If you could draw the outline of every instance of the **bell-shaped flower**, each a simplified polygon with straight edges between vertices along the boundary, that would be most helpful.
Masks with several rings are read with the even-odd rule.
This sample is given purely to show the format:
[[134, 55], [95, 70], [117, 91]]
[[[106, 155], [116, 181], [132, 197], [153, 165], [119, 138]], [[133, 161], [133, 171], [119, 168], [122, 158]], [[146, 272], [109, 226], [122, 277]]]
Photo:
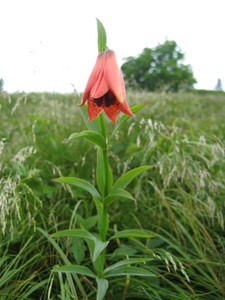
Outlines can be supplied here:
[[81, 106], [87, 101], [88, 105], [88, 109], [89, 121], [93, 120], [104, 110], [107, 115], [115, 124], [120, 111], [128, 115], [133, 116], [126, 99], [126, 93], [124, 81], [123, 77], [117, 63], [114, 51], [110, 50], [106, 50], [99, 53], [95, 65], [87, 83], [82, 99]]

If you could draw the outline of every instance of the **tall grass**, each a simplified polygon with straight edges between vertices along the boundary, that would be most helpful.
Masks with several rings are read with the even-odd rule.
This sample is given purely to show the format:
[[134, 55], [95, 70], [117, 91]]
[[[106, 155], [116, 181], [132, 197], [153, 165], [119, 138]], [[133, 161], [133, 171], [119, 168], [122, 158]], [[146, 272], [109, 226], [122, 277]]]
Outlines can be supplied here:
[[[121, 242], [117, 251], [112, 243], [112, 252], [109, 259], [113, 260], [115, 255], [140, 255], [145, 252], [155, 258], [152, 267], [158, 276], [155, 280], [144, 279], [126, 280], [116, 277], [110, 287], [108, 299], [189, 299], [224, 299], [225, 281], [225, 240], [224, 236], [225, 154], [224, 146], [225, 136], [225, 94], [163, 94], [129, 92], [128, 99], [131, 105], [140, 102], [146, 102], [146, 108], [137, 114], [114, 138], [111, 154], [111, 163], [115, 177], [134, 167], [145, 164], [155, 165], [153, 169], [137, 180], [130, 187], [130, 191], [135, 197], [135, 202], [120, 201], [111, 208], [112, 221], [110, 227], [112, 231], [122, 228], [140, 227], [151, 231], [155, 238], [147, 242], [133, 240], [133, 243]], [[53, 244], [41, 234], [37, 227], [49, 233], [73, 226], [78, 226], [94, 213], [92, 205], [87, 196], [82, 190], [56, 186], [50, 179], [61, 176], [75, 176], [85, 178], [95, 182], [95, 172], [94, 167], [95, 153], [90, 145], [81, 141], [68, 144], [62, 143], [72, 132], [81, 130], [84, 125], [78, 106], [80, 100], [79, 95], [39, 94], [27, 94], [1, 95], [0, 102], [1, 125], [0, 130], [0, 254], [0, 299], [58, 299], [62, 296], [67, 299], [73, 299], [65, 279], [56, 277], [51, 271], [53, 265], [61, 263], [61, 259]], [[61, 248], [70, 261], [86, 260], [74, 252], [72, 244], [62, 243]], [[86, 281], [86, 293], [89, 299], [93, 299], [93, 287], [87, 278], [79, 278]], [[111, 131], [113, 126], [110, 122], [107, 129]], [[77, 282], [72, 278], [73, 285], [77, 288]]]

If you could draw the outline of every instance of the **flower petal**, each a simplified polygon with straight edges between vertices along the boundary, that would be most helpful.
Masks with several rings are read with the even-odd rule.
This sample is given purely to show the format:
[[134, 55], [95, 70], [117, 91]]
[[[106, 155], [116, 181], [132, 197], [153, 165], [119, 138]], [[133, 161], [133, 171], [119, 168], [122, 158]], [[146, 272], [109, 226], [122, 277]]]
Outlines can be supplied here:
[[102, 112], [103, 108], [103, 99], [99, 98], [101, 99], [96, 99], [96, 100], [92, 98], [88, 100], [88, 112], [89, 118], [88, 120], [89, 122], [92, 121]]
[[99, 77], [101, 77], [104, 71], [104, 67], [106, 58], [106, 51], [99, 53], [94, 67], [91, 73], [86, 86], [85, 90], [83, 94], [82, 101], [80, 105], [81, 107], [90, 97], [90, 92]]
[[131, 116], [135, 116], [134, 115], [130, 109], [130, 108], [126, 99], [125, 99], [124, 103], [121, 104], [120, 102], [117, 102], [117, 104], [120, 110], [124, 113]]
[[133, 116], [133, 114], [130, 110], [129, 106], [126, 99], [122, 105], [111, 92], [112, 91], [110, 91], [106, 93], [103, 99], [104, 99], [103, 104], [103, 108], [108, 117], [116, 124], [117, 119], [120, 111], [131, 116]]
[[115, 104], [108, 107], [106, 106], [104, 106], [104, 110], [107, 115], [114, 123], [115, 125], [117, 120], [117, 119], [120, 112], [120, 111], [119, 107]]
[[92, 98], [96, 98], [96, 99], [101, 97], [108, 92], [108, 88], [105, 81], [103, 72], [101, 72], [98, 77], [98, 78], [92, 88], [90, 92], [90, 97]]
[[121, 72], [118, 66], [115, 55], [114, 51], [110, 50], [105, 51], [107, 54], [104, 71], [104, 74], [105, 80], [109, 90], [114, 94], [116, 98], [120, 103], [124, 102], [126, 98], [126, 94], [124, 80]]

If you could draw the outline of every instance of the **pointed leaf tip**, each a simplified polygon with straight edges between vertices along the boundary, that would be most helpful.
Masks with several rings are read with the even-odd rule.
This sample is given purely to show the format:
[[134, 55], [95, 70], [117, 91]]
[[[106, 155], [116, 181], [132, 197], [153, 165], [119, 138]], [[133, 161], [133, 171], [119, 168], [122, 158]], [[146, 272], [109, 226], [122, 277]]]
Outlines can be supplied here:
[[106, 49], [106, 45], [107, 39], [106, 31], [101, 21], [97, 18], [96, 19], [97, 23], [98, 39], [98, 51], [99, 53], [105, 50]]
[[109, 282], [105, 279], [100, 278], [96, 277], [97, 284], [98, 288], [97, 291], [97, 295], [96, 300], [103, 300], [109, 285]]
[[148, 170], [149, 170], [155, 166], [153, 165], [144, 165], [146, 166], [142, 166], [132, 169], [124, 174], [120, 177], [118, 178], [113, 187], [113, 190], [122, 188], [123, 189], [134, 179], [140, 175], [144, 172]]
[[85, 180], [81, 179], [77, 177], [59, 177], [61, 178], [56, 178], [52, 180], [55, 182], [61, 183], [68, 184], [75, 186], [84, 190], [88, 192], [95, 198], [101, 200], [102, 198], [101, 196], [92, 184]]
[[99, 133], [95, 131], [91, 130], [84, 130], [78, 133], [74, 132], [76, 133], [71, 134], [67, 140], [65, 140], [65, 143], [68, 143], [72, 141], [77, 139], [82, 138], [87, 141], [98, 146], [102, 149], [106, 148], [105, 147], [105, 140], [103, 136]]

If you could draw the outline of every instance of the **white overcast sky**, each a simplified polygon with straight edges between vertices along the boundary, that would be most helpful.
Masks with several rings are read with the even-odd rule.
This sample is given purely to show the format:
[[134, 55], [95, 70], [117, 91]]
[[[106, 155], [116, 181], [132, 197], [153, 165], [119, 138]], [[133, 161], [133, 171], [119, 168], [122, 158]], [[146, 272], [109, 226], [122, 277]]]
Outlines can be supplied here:
[[123, 58], [140, 54], [145, 47], [154, 47], [168, 39], [175, 40], [185, 54], [187, 64], [191, 64], [197, 82], [196, 88], [209, 89], [213, 90], [219, 77], [225, 85], [225, 0], [90, 0], [0, 0], [0, 78], [4, 79], [4, 89], [10, 92], [19, 91], [31, 92], [29, 91], [73, 92], [73, 86], [81, 93], [84, 89], [88, 78], [96, 59], [97, 53], [97, 40], [96, 17], [100, 19], [106, 28], [108, 39], [107, 45], [116, 52], [119, 65], [123, 64]]

